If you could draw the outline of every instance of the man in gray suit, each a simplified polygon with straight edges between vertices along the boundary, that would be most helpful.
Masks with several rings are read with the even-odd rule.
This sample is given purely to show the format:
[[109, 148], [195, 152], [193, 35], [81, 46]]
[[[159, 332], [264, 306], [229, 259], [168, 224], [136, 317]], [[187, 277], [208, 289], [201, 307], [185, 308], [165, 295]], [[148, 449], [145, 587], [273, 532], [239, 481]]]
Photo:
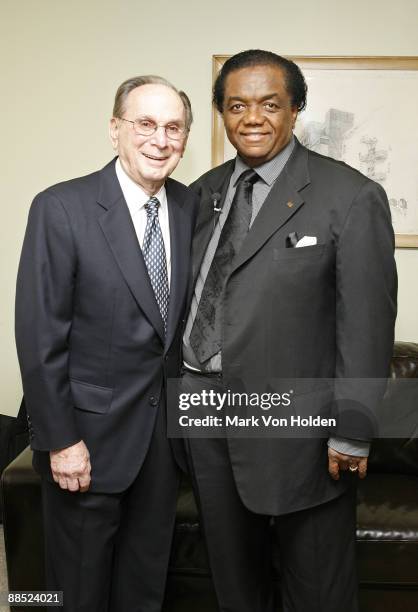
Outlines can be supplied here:
[[42, 478], [47, 588], [64, 591], [64, 610], [71, 612], [159, 612], [162, 604], [176, 504], [177, 470], [166, 434], [165, 379], [177, 375], [179, 364], [179, 346], [186, 299], [192, 229], [195, 223], [195, 195], [183, 185], [169, 178], [183, 155], [192, 119], [189, 98], [160, 76], [146, 76], [130, 78], [117, 89], [109, 134], [118, 157], [95, 173], [56, 185], [37, 195], [31, 207], [19, 269], [16, 300], [16, 337], [35, 465]]
[[[273, 611], [269, 527], [272, 516], [279, 549], [283, 604], [285, 612], [353, 612], [357, 610], [355, 559], [355, 491], [353, 477], [365, 477], [372, 423], [365, 412], [350, 409], [365, 403], [368, 408], [375, 406], [383, 392], [391, 358], [396, 307], [396, 274], [393, 253], [394, 244], [388, 202], [383, 188], [347, 165], [305, 149], [292, 134], [296, 119], [306, 103], [306, 83], [295, 63], [269, 52], [257, 50], [241, 52], [226, 61], [214, 85], [214, 103], [223, 118], [227, 136], [239, 153], [236, 158], [206, 173], [191, 186], [201, 200], [193, 246], [194, 292], [184, 337], [184, 374], [181, 391], [191, 393], [211, 389], [226, 391], [240, 381], [248, 391], [253, 381], [265, 381], [264, 389], [279, 379], [302, 380], [298, 407], [315, 417], [336, 417], [337, 425], [328, 440], [326, 428], [321, 437], [248, 439], [227, 435], [222, 439], [188, 439], [186, 451], [198, 498], [215, 587], [221, 612], [266, 612]], [[346, 382], [355, 379], [378, 379], [364, 389], [346, 389]]]

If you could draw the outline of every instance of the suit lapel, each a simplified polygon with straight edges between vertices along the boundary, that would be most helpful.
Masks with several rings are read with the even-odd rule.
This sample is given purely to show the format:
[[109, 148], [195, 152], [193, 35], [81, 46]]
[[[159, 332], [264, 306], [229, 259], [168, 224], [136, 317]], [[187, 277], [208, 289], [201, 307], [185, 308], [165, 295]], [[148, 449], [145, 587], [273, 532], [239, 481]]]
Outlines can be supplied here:
[[234, 167], [234, 160], [220, 167], [219, 170], [208, 184], [208, 190], [202, 193], [200, 206], [193, 240], [192, 253], [193, 271], [192, 269], [193, 287], [196, 281], [204, 255], [213, 232], [217, 217], [215, 216], [213, 194], [220, 193], [219, 203], [223, 206], [228, 189], [229, 183]]
[[169, 217], [171, 253], [171, 274], [169, 308], [168, 313], [166, 343], [166, 350], [168, 349], [174, 337], [180, 315], [181, 308], [184, 302], [188, 282], [188, 278], [190, 255], [189, 251], [190, 237], [190, 222], [188, 217], [183, 208], [183, 202], [180, 202], [175, 191], [175, 184], [169, 179], [167, 179], [166, 188]]
[[254, 222], [233, 265], [232, 273], [259, 250], [268, 239], [294, 215], [304, 203], [303, 196], [301, 192], [310, 181], [308, 169], [307, 150], [296, 141], [295, 148], [288, 162], [272, 188]]
[[140, 308], [158, 333], [164, 343], [164, 326], [151, 284], [129, 211], [117, 178], [113, 161], [101, 171], [98, 203], [106, 210], [99, 218], [99, 223], [123, 276]]

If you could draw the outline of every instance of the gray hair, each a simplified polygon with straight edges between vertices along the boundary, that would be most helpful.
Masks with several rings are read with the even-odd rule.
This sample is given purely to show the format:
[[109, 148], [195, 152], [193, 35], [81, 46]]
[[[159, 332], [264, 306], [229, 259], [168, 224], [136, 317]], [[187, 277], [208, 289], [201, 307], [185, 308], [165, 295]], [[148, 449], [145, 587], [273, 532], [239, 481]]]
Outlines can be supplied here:
[[125, 102], [127, 97], [132, 90], [143, 85], [152, 84], [158, 84], [166, 86], [178, 94], [183, 104], [185, 112], [185, 126], [187, 131], [189, 131], [193, 120], [192, 110], [190, 101], [186, 93], [178, 89], [167, 80], [162, 77], [154, 75], [144, 75], [130, 78], [126, 80], [119, 86], [115, 96], [113, 111], [113, 116], [117, 118], [121, 118], [125, 110]]

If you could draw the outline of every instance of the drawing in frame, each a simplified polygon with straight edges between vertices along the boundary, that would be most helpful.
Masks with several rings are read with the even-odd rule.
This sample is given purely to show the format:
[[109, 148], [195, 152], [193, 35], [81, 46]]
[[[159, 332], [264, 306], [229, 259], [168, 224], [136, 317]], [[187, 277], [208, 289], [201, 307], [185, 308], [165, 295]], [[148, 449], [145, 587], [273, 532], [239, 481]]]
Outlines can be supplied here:
[[[417, 144], [418, 126], [418, 115], [413, 111], [418, 97], [418, 57], [367, 57], [287, 56], [301, 67], [308, 85], [308, 102], [306, 110], [299, 115], [294, 132], [304, 145], [323, 154], [343, 160], [382, 185], [388, 193], [397, 247], [418, 248], [418, 148]], [[221, 115], [213, 108], [212, 123], [212, 164], [216, 166], [235, 155], [235, 151], [226, 137]], [[213, 55], [213, 80], [217, 74], [229, 55]]]

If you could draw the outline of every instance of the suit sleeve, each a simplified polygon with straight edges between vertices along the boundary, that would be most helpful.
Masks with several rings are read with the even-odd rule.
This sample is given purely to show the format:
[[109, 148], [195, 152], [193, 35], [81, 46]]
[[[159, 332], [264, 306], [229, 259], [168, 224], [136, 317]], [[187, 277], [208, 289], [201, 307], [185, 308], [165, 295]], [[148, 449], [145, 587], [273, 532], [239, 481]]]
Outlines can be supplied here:
[[375, 436], [378, 430], [378, 409], [385, 390], [393, 348], [396, 311], [397, 278], [394, 257], [394, 239], [389, 206], [385, 192], [379, 185], [369, 180], [362, 187], [352, 203], [338, 242], [336, 265], [336, 324], [337, 336], [336, 384], [337, 428], [333, 436], [365, 441]]
[[68, 216], [61, 202], [53, 193], [46, 191], [36, 197], [31, 207], [20, 262], [17, 281], [15, 321], [16, 341], [26, 405], [30, 422], [31, 438], [31, 447], [35, 450], [47, 451], [66, 447], [80, 440], [75, 423], [69, 380], [69, 336], [71, 328], [73, 309], [73, 298], [76, 269], [76, 251]]

